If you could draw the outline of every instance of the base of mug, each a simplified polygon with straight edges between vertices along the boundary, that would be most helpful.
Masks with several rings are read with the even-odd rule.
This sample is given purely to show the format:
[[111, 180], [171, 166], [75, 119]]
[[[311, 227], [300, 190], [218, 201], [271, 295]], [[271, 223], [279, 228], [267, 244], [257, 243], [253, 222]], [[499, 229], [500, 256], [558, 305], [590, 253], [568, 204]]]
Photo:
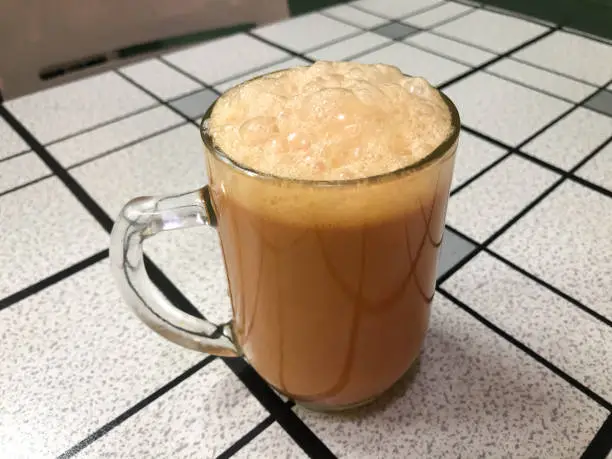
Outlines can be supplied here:
[[327, 413], [335, 413], [352, 410], [363, 407], [372, 403], [379, 398], [383, 394], [379, 394], [371, 397], [365, 400], [349, 404], [341, 405], [333, 405], [321, 404], [314, 402], [303, 401], [295, 400], [296, 404], [311, 411]]
[[380, 400], [390, 401], [392, 399], [396, 398], [398, 394], [403, 394], [416, 375], [420, 364], [420, 358], [418, 357], [403, 375], [387, 389], [380, 393], [364, 400], [348, 404], [338, 405], [325, 404], [309, 401], [294, 399], [295, 403], [299, 406], [311, 411], [326, 413], [339, 413], [359, 409], [375, 403]]

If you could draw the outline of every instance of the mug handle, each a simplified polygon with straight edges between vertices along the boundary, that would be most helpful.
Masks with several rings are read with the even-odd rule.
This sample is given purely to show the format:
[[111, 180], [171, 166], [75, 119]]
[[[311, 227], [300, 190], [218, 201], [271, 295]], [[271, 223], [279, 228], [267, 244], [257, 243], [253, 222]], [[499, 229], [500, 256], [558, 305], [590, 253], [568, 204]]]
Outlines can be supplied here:
[[204, 318], [197, 318], [178, 309], [160, 292], [147, 275], [144, 263], [142, 243], [148, 238], [160, 232], [205, 225], [215, 227], [216, 219], [209, 188], [207, 185], [200, 189], [187, 193], [162, 197], [140, 197], [128, 202], [122, 210], [112, 230], [110, 245], [110, 258], [112, 272], [124, 298], [128, 304], [142, 321], [157, 333], [175, 343], [187, 348], [221, 356], [237, 357], [241, 354], [235, 343], [230, 322], [218, 325], [211, 322]]

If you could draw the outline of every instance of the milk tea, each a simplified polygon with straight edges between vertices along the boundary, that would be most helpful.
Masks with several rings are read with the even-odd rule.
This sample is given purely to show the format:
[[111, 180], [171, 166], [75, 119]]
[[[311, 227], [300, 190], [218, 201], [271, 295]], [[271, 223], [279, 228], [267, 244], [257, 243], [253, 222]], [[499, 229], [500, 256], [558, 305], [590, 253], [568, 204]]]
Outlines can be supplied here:
[[449, 144], [446, 152], [432, 156], [455, 130], [450, 109], [439, 93], [423, 79], [405, 77], [394, 66], [320, 62], [308, 67], [299, 67], [255, 79], [231, 89], [217, 101], [207, 126], [214, 143], [235, 165], [209, 154], [209, 173], [234, 311], [234, 335], [246, 358], [265, 380], [292, 398], [324, 408], [344, 407], [362, 403], [385, 391], [406, 372], [417, 357], [426, 335], [434, 290], [437, 256], [441, 241], [456, 144]]

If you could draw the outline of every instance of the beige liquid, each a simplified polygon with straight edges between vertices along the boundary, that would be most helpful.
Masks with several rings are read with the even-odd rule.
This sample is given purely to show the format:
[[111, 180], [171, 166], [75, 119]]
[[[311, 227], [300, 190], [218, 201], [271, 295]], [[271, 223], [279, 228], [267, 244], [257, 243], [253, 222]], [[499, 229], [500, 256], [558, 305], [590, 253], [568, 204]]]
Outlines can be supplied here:
[[[378, 181], [341, 186], [316, 186], [308, 180], [340, 180], [380, 175], [411, 164], [425, 157], [450, 134], [450, 115], [439, 94], [420, 79], [408, 79], [391, 67], [354, 64], [320, 63], [308, 68], [293, 69], [234, 88], [219, 100], [210, 119], [210, 133], [217, 144], [235, 161], [261, 172], [305, 181], [264, 180], [242, 174], [209, 154], [210, 176], [235, 317], [234, 328], [238, 342], [250, 363], [270, 384], [296, 399], [331, 408], [359, 403], [383, 392], [406, 372], [417, 356], [425, 336], [434, 289], [437, 254], [443, 231], [445, 210], [452, 173], [453, 154], [447, 155], [413, 173], [400, 174]], [[300, 148], [291, 143], [299, 137]]]

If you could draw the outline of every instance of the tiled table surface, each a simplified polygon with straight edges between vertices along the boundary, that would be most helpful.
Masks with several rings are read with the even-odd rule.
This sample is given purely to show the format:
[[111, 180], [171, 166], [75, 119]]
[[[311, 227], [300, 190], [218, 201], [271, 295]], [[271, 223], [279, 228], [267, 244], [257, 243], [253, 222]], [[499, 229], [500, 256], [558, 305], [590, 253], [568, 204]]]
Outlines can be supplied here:
[[[12, 458], [80, 457], [89, 458], [328, 457], [379, 458], [531, 457], [544, 458], [606, 457], [612, 444], [612, 79], [612, 44], [558, 27], [469, 4], [428, 0], [360, 0], [198, 46], [5, 103], [0, 108], [0, 394], [0, 457]], [[109, 274], [107, 245], [112, 219], [126, 200], [137, 195], [172, 193], [196, 188], [206, 181], [196, 121], [220, 92], [251, 75], [309, 62], [313, 59], [339, 59], [393, 63], [407, 73], [424, 75], [457, 102], [464, 124], [450, 204], [431, 328], [414, 382], [391, 401], [354, 416], [333, 416], [310, 413], [278, 397], [243, 362], [209, 357], [171, 345], [144, 327], [123, 304]], [[150, 242], [146, 250], [157, 267], [153, 274], [172, 298], [194, 304], [215, 320], [229, 317], [219, 245], [212, 229], [165, 234]]]

